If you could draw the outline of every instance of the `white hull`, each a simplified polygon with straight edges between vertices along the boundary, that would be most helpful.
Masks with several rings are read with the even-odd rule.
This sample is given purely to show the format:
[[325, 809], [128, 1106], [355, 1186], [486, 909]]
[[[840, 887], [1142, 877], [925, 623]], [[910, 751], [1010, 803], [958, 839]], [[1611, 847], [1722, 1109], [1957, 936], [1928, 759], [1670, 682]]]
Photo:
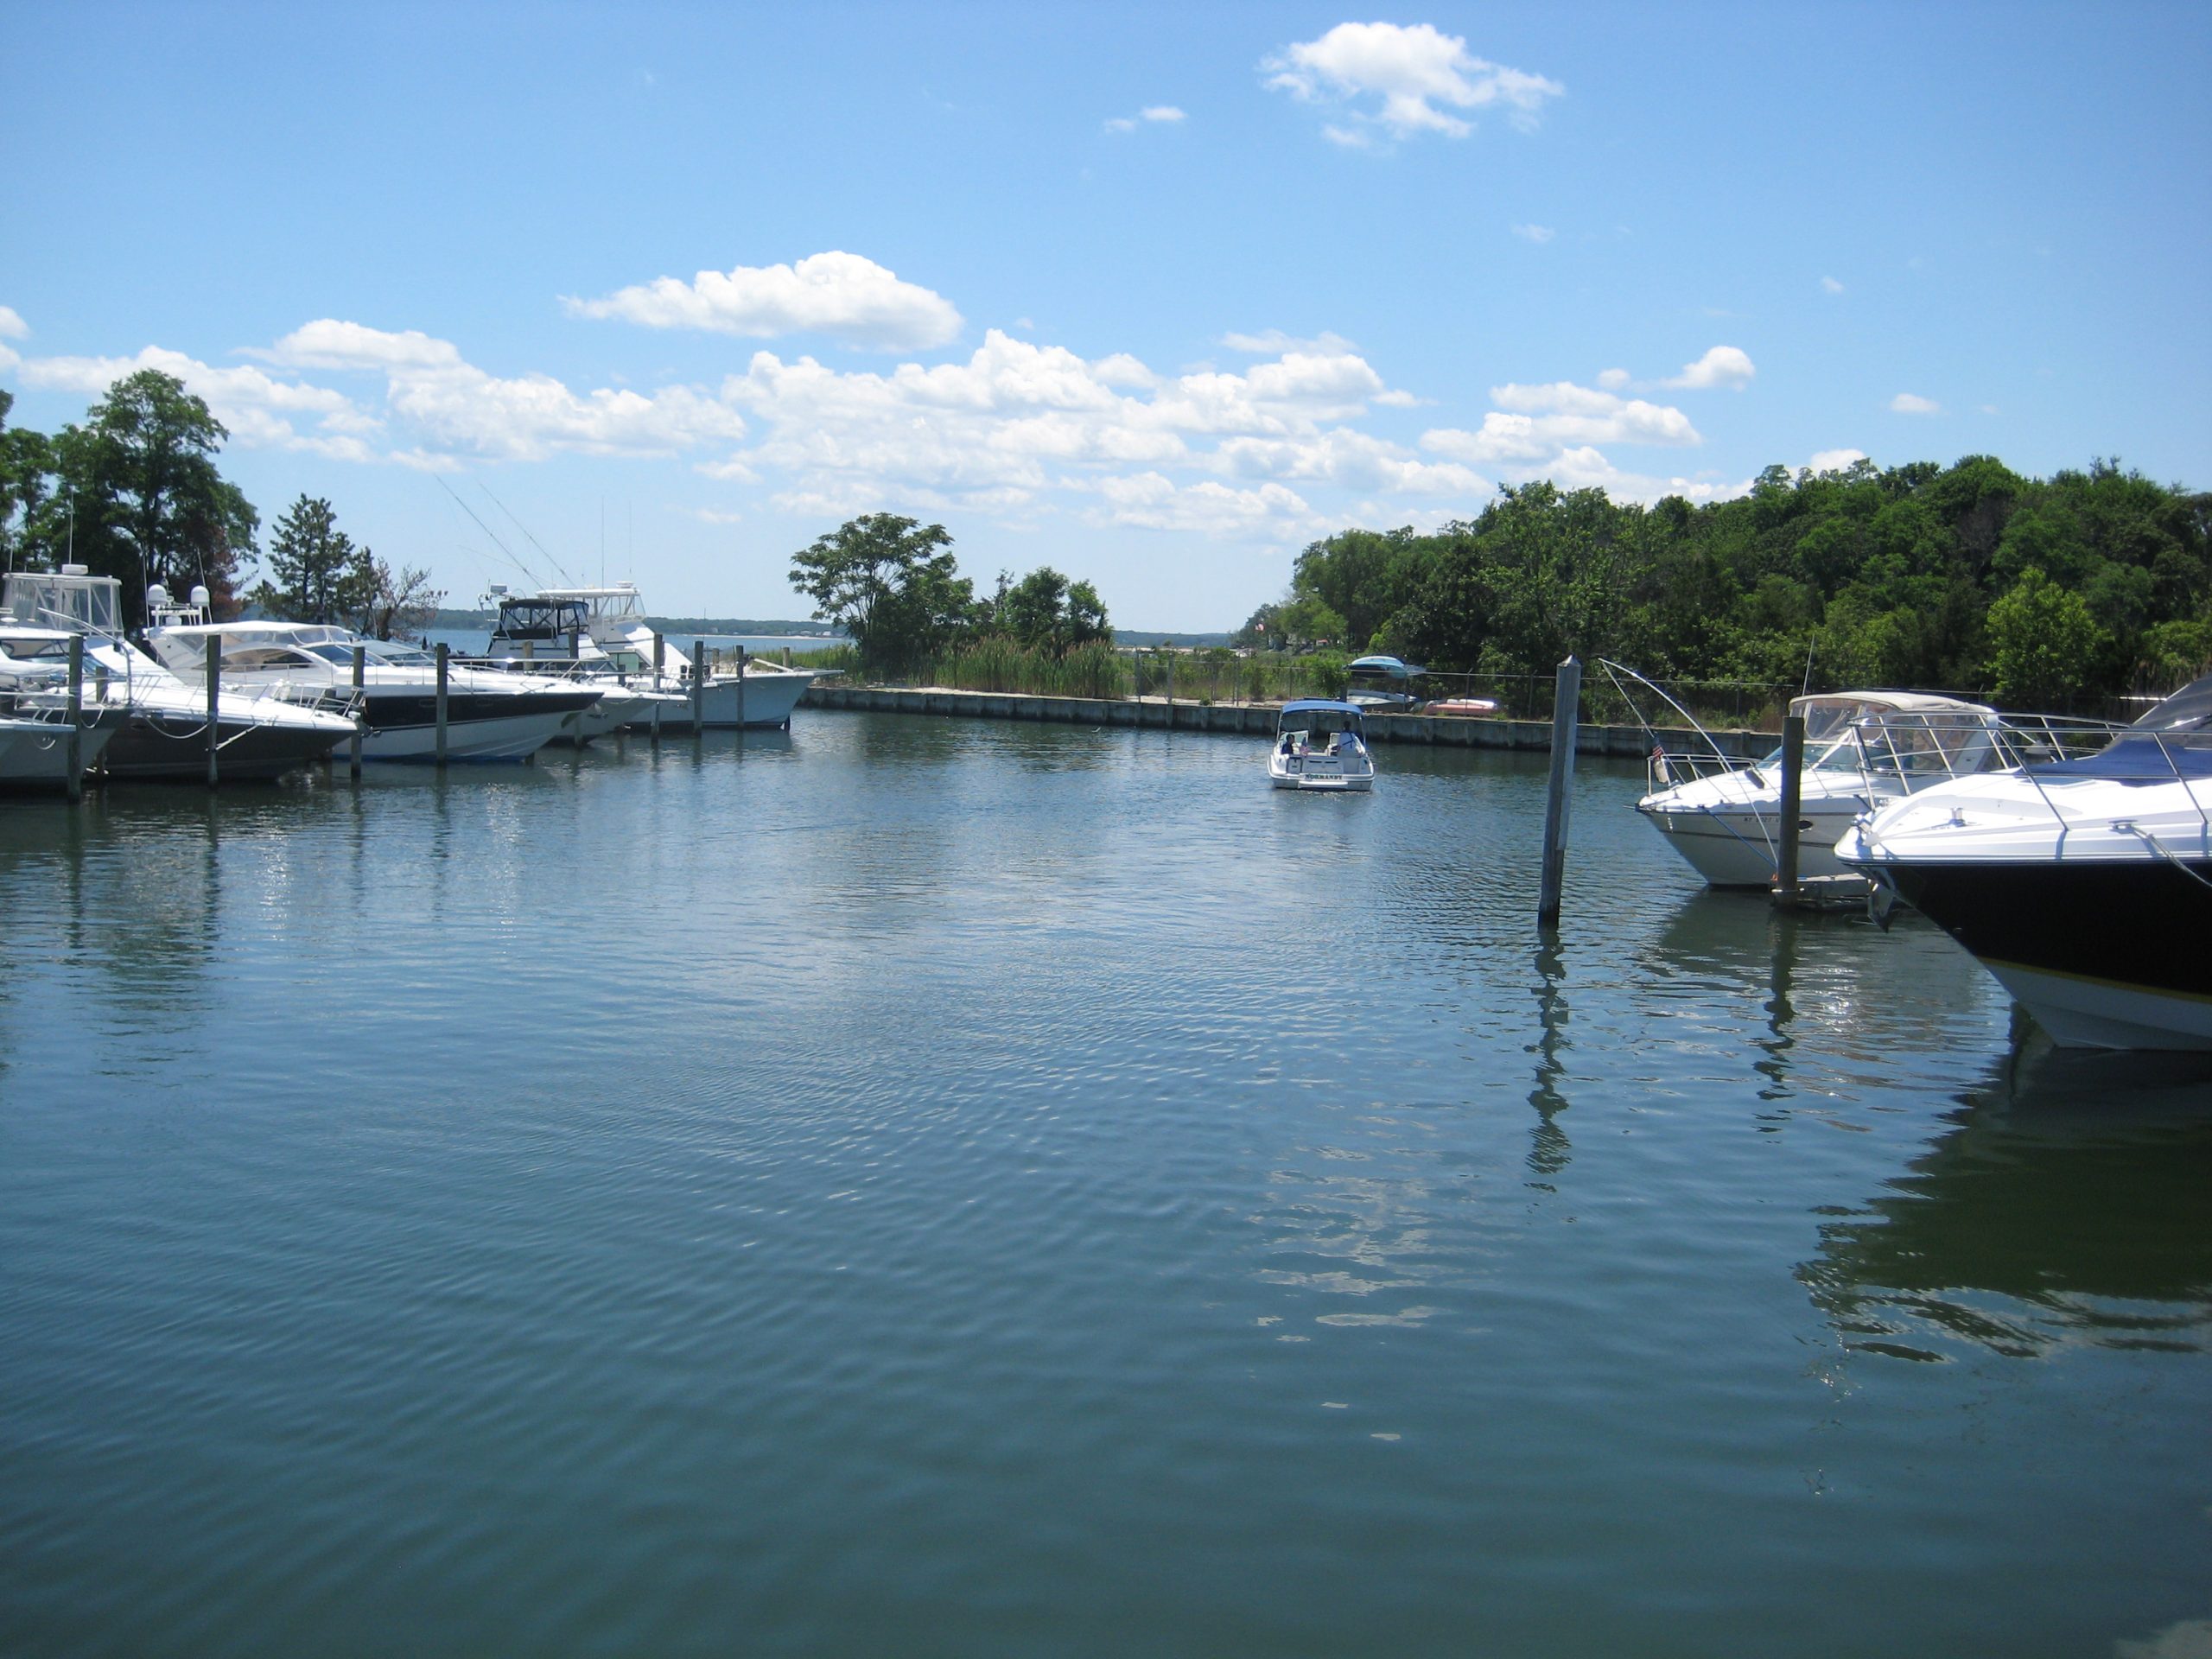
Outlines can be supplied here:
[[[10, 722], [0, 727], [0, 787], [43, 788], [65, 786], [68, 780], [69, 745], [67, 728], [42, 721], [24, 723]], [[114, 727], [86, 725], [82, 728], [81, 762], [87, 771], [97, 763], [113, 734]]]
[[1984, 965], [2062, 1047], [2212, 1051], [2212, 1000], [2054, 972], [1985, 959]]
[[[571, 716], [565, 713], [547, 713], [448, 723], [447, 753], [449, 761], [484, 761], [525, 759], [558, 735]], [[363, 741], [364, 760], [408, 762], [435, 761], [437, 750], [435, 724], [372, 730]]]
[[[785, 727], [814, 677], [811, 674], [774, 671], [747, 673], [744, 681], [743, 717], [741, 722], [738, 682], [734, 675], [709, 679], [702, 695], [703, 725], [706, 729], [770, 728]], [[669, 677], [662, 682], [662, 690], [679, 695], [682, 702], [663, 704], [659, 728], [664, 734], [684, 734], [693, 730], [693, 702], [688, 687]], [[623, 729], [635, 731], [652, 730], [654, 717], [648, 705], [622, 722]]]
[[[1637, 810], [1708, 884], [1717, 887], [1765, 887], [1775, 880], [1779, 843], [1778, 814], [1741, 810], [1666, 810], [1644, 804]], [[1853, 874], [1836, 857], [1835, 843], [1850, 827], [1860, 809], [1855, 799], [1834, 811], [1805, 808], [1799, 821], [1813, 827], [1799, 830], [1799, 875], [1805, 880]]]

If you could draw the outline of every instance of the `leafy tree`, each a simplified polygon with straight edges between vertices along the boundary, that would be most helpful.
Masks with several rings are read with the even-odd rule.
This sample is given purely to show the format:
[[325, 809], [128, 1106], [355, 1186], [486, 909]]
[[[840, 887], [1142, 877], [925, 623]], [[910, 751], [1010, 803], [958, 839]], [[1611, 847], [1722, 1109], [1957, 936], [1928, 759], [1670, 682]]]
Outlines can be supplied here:
[[13, 404], [12, 394], [0, 389], [0, 568], [12, 569], [27, 566], [34, 556], [41, 522], [51, 494], [55, 459], [51, 442], [39, 432], [5, 425]]
[[2057, 586], [2039, 569], [2030, 568], [2013, 588], [1990, 607], [1988, 620], [1996, 696], [2007, 702], [2048, 708], [2065, 700], [2079, 684], [2082, 664], [2096, 655], [2103, 639], [2096, 621], [2082, 596]]
[[1015, 584], [1002, 576], [1000, 592], [993, 609], [993, 626], [1029, 648], [1045, 650], [1059, 658], [1076, 646], [1112, 638], [1105, 610], [1092, 584], [1087, 582], [1072, 582], [1048, 565], [1039, 569]]
[[858, 516], [793, 556], [791, 583], [815, 601], [814, 618], [835, 621], [852, 638], [864, 664], [896, 669], [918, 664], [977, 620], [978, 609], [970, 581], [957, 576], [950, 535], [943, 525], [921, 526], [916, 520], [886, 512]]
[[219, 605], [229, 601], [240, 565], [253, 559], [257, 515], [239, 490], [220, 476], [214, 459], [228, 433], [201, 401], [173, 377], [149, 368], [120, 380], [89, 410], [84, 426], [67, 426], [53, 442], [62, 488], [74, 508], [75, 556], [95, 573], [121, 578], [127, 620], [142, 618], [144, 587], [155, 582], [178, 588], [205, 583]]

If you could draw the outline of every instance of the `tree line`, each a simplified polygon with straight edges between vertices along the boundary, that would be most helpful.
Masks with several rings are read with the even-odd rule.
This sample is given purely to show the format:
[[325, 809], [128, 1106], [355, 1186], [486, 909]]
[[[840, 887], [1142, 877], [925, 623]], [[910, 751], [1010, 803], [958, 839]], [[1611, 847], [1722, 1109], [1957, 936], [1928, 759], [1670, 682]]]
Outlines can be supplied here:
[[242, 602], [280, 618], [346, 625], [380, 639], [423, 627], [439, 601], [426, 569], [392, 567], [338, 529], [330, 502], [302, 494], [275, 524], [261, 581], [241, 594], [245, 574], [260, 560], [258, 513], [238, 487], [222, 477], [216, 459], [229, 431], [180, 380], [157, 370], [142, 370], [116, 382], [79, 423], [50, 435], [6, 423], [14, 397], [0, 390], [0, 560], [7, 569], [56, 569], [69, 562], [120, 581], [126, 626], [143, 623], [146, 588], [158, 583], [180, 597], [204, 585], [219, 615], [232, 615]]
[[1312, 544], [1297, 560], [1288, 594], [1255, 612], [1238, 634], [1240, 644], [1387, 652], [1440, 670], [1491, 675], [1546, 674], [1567, 654], [1616, 659], [1656, 676], [1798, 685], [1943, 688], [1986, 695], [2014, 707], [2062, 708], [2087, 699], [2166, 690], [2212, 666], [2212, 494], [2153, 482], [2110, 460], [2035, 480], [1987, 456], [1969, 456], [1946, 468], [1926, 461], [1882, 470], [1862, 460], [1839, 472], [1766, 468], [1745, 497], [1698, 506], [1675, 496], [1649, 506], [1614, 503], [1599, 488], [1564, 491], [1546, 481], [1503, 490], [1478, 516], [1427, 533], [1351, 530]]
[[1088, 646], [1110, 643], [1113, 634], [1105, 607], [1090, 582], [1072, 581], [1049, 565], [1017, 580], [1002, 571], [992, 596], [977, 595], [972, 580], [958, 575], [947, 529], [887, 512], [859, 515], [792, 556], [791, 585], [814, 601], [814, 618], [836, 623], [849, 639], [864, 668], [905, 673], [985, 640], [1002, 640], [1057, 661]]

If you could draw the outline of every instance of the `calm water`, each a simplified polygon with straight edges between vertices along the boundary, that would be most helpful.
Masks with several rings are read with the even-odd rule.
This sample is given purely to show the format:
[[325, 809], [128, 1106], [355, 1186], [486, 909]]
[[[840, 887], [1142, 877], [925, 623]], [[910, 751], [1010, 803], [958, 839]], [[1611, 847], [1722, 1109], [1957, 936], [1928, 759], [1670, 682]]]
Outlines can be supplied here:
[[1629, 810], [1641, 773], [1585, 763], [1562, 938], [1544, 950], [1531, 921], [1542, 772], [1513, 759], [1387, 750], [1371, 799], [1272, 795], [1259, 740], [802, 713], [791, 733], [547, 758], [536, 766], [160, 792], [0, 810], [0, 1652], [39, 1654], [2202, 1654], [2212, 1583], [2212, 1064], [2073, 1058], [2020, 1042], [1996, 986], [1932, 930], [1775, 918], [1762, 902], [1707, 895]]

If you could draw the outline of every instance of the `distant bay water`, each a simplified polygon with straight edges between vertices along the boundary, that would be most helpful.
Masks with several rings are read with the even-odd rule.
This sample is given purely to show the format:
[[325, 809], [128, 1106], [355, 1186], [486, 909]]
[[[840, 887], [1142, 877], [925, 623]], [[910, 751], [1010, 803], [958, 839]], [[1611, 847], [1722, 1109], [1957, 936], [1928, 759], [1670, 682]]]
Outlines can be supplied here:
[[1576, 781], [1563, 928], [1548, 942], [1532, 925], [1544, 772], [1523, 756], [1387, 747], [1371, 798], [1273, 794], [1260, 739], [802, 711], [788, 733], [611, 743], [522, 766], [314, 773], [283, 785], [0, 804], [0, 1651], [11, 1656], [637, 1654], [2169, 1656], [2199, 1653], [2212, 1613], [2212, 1070], [2196, 1058], [2069, 1058], [2035, 1040], [1984, 972], [1925, 925], [1775, 915], [1759, 899], [1706, 893], [1631, 812], [1639, 770], [1586, 760]]

